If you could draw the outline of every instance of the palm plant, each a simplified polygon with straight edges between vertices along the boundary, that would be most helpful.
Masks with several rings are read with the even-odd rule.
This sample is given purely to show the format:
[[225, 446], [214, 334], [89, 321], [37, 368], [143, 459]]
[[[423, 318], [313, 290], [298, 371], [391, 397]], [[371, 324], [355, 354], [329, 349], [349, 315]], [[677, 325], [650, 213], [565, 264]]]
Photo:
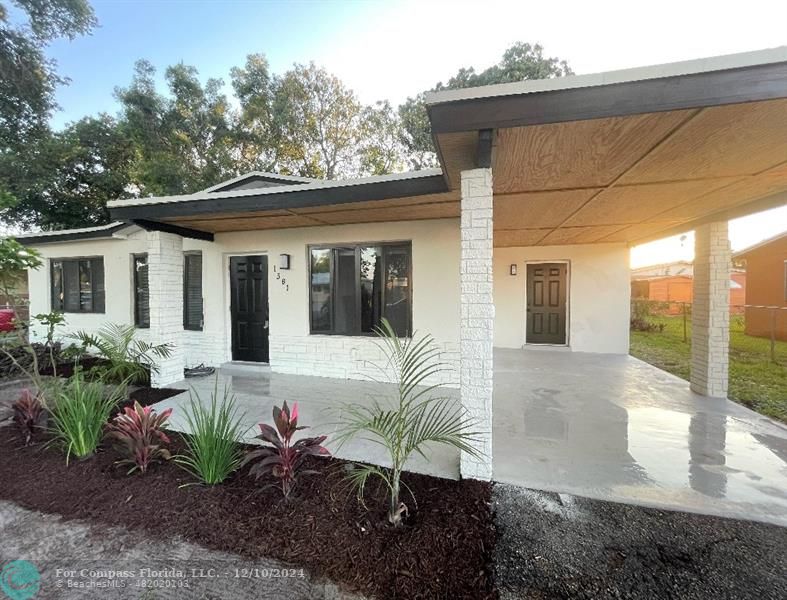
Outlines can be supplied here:
[[106, 323], [95, 335], [80, 331], [72, 335], [72, 339], [78, 340], [87, 349], [94, 349], [101, 358], [105, 359], [106, 364], [92, 368], [101, 378], [108, 382], [118, 382], [127, 380], [131, 383], [145, 383], [148, 378], [148, 367], [152, 373], [159, 372], [154, 358], [167, 358], [171, 355], [172, 345], [167, 343], [157, 345], [135, 338], [136, 331], [134, 325], [124, 325], [112, 323]]
[[126, 388], [125, 381], [122, 385], [108, 387], [98, 381], [85, 381], [81, 371], [77, 371], [60, 390], [57, 400], [50, 410], [50, 421], [54, 440], [65, 448], [67, 464], [72, 455], [82, 459], [93, 453], [102, 439], [105, 425], [114, 409], [125, 396]]
[[184, 411], [190, 434], [184, 438], [187, 448], [186, 454], [177, 456], [176, 461], [182, 465], [204, 483], [211, 485], [221, 483], [235, 470], [240, 466], [243, 456], [242, 448], [240, 444], [247, 430], [241, 426], [242, 415], [238, 415], [235, 399], [225, 386], [222, 400], [218, 402], [218, 377], [208, 406], [202, 403], [196, 390], [191, 389], [189, 404]]
[[355, 486], [359, 499], [363, 502], [364, 490], [370, 478], [380, 479], [387, 488], [389, 500], [388, 521], [395, 526], [399, 526], [408, 509], [400, 497], [402, 471], [409, 457], [415, 452], [427, 459], [426, 446], [432, 443], [446, 444], [476, 456], [481, 454], [472, 444], [479, 438], [480, 433], [473, 430], [473, 423], [456, 399], [436, 393], [444, 384], [427, 384], [447, 369], [446, 364], [439, 361], [439, 350], [431, 336], [400, 339], [386, 319], [382, 319], [381, 324], [375, 331], [379, 337], [377, 343], [387, 358], [385, 366], [377, 365], [385, 380], [396, 385], [397, 397], [387, 405], [374, 398], [370, 404], [347, 404], [342, 409], [342, 421], [337, 435], [341, 445], [356, 435], [380, 445], [387, 451], [391, 466], [387, 468], [370, 465], [356, 465], [348, 474], [349, 481]]

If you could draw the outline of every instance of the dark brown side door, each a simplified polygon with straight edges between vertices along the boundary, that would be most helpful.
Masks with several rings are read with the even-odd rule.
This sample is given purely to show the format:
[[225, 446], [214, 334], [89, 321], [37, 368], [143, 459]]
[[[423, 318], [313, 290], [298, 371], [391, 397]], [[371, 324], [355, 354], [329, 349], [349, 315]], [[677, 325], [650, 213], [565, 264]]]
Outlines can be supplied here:
[[267, 256], [255, 255], [230, 257], [231, 300], [232, 350], [233, 360], [269, 362]]
[[559, 344], [566, 344], [566, 307], [567, 265], [562, 263], [527, 264], [527, 339], [527, 343]]

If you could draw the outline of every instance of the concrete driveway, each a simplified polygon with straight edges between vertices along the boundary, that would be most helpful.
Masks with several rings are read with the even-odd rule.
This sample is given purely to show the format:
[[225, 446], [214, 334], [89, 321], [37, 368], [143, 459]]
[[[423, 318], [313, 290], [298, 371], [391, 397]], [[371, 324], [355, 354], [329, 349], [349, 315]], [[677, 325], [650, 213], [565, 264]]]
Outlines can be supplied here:
[[707, 398], [691, 393], [687, 382], [630, 356], [589, 354], [535, 349], [521, 350], [495, 350], [494, 431], [494, 479], [540, 490], [571, 493], [589, 498], [769, 522], [787, 526], [787, 427], [728, 400]]

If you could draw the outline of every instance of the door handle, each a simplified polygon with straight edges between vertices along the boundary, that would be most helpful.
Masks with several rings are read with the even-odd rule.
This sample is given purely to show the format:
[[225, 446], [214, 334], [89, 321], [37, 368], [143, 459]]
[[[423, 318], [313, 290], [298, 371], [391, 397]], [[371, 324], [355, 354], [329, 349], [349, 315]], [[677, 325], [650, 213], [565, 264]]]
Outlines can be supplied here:
[[264, 324], [264, 329], [268, 329], [269, 327], [269, 322], [267, 319]]

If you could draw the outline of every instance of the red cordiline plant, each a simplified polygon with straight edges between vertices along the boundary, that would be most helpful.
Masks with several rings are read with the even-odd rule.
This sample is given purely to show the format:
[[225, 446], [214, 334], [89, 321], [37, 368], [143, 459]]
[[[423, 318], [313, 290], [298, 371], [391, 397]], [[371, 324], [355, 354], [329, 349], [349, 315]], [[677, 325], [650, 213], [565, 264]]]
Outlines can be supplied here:
[[168, 419], [172, 412], [171, 408], [158, 413], [149, 406], [143, 407], [135, 401], [133, 407], [126, 407], [123, 412], [118, 414], [108, 426], [108, 435], [115, 443], [115, 448], [124, 457], [116, 464], [126, 464], [131, 465], [129, 474], [137, 470], [144, 474], [151, 462], [159, 460], [169, 460], [171, 456], [169, 451], [160, 444], [169, 444], [170, 440], [163, 430]]
[[21, 431], [25, 439], [25, 445], [29, 444], [36, 430], [43, 427], [43, 423], [46, 413], [39, 396], [35, 394], [29, 389], [23, 389], [18, 399], [11, 405], [14, 412], [14, 420]]
[[296, 401], [291, 412], [285, 400], [282, 407], [274, 407], [272, 412], [275, 428], [263, 423], [259, 424], [261, 434], [255, 437], [273, 445], [273, 448], [267, 447], [249, 452], [244, 458], [243, 464], [262, 459], [251, 466], [249, 474], [258, 479], [268, 474], [280, 480], [283, 494], [287, 498], [294, 487], [301, 464], [306, 456], [330, 456], [329, 452], [322, 444], [327, 436], [306, 438], [293, 442], [293, 437], [296, 432], [308, 428], [297, 424], [298, 406]]

